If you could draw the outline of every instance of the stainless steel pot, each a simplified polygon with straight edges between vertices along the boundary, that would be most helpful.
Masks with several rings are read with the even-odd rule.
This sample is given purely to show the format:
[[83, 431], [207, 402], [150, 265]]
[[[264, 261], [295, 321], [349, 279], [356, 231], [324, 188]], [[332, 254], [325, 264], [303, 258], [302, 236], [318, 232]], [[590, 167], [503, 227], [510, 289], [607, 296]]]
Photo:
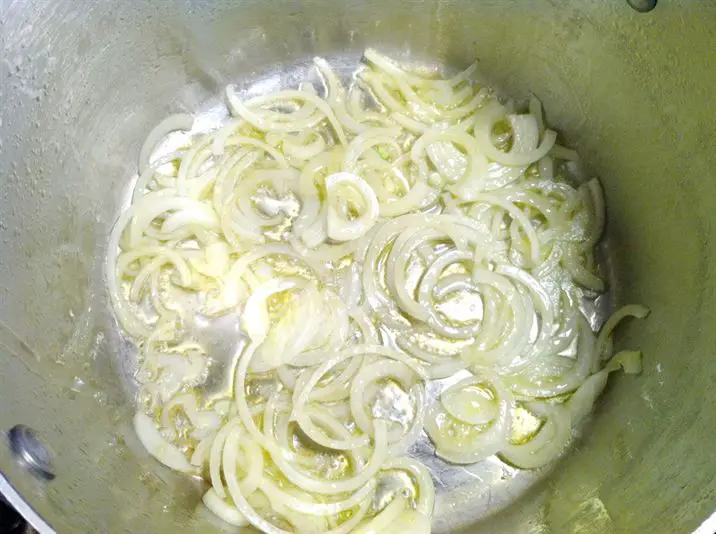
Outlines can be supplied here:
[[[194, 530], [210, 521], [195, 509], [199, 488], [154, 464], [140, 449], [128, 424], [130, 408], [122, 379], [123, 348], [108, 310], [102, 275], [107, 235], [125, 195], [142, 138], [150, 127], [171, 111], [195, 110], [228, 82], [318, 54], [359, 53], [367, 46], [463, 66], [477, 57], [495, 84], [512, 94], [536, 93], [569, 143], [580, 150], [591, 172], [602, 177], [608, 198], [614, 294], [618, 302], [644, 302], [654, 310], [648, 321], [621, 329], [619, 342], [645, 352], [645, 371], [641, 377], [615, 377], [575, 450], [544, 480], [507, 499], [511, 505], [478, 520], [474, 502], [491, 498], [480, 483], [440, 500], [441, 531], [490, 532], [617, 532], [686, 533], [696, 529], [716, 508], [716, 359], [716, 247], [711, 237], [716, 228], [716, 3], [704, 1], [662, 0], [653, 12], [639, 15], [622, 0], [463, 1], [459, 0], [334, 2], [329, 0], [255, 1], [6, 1], [0, 3], [0, 103], [0, 244], [0, 430], [23, 424], [36, 429], [39, 443], [14, 434], [16, 454], [0, 442], [0, 489], [40, 530], [64, 532], [177, 532]], [[53, 453], [53, 464], [44, 462], [39, 442]]]

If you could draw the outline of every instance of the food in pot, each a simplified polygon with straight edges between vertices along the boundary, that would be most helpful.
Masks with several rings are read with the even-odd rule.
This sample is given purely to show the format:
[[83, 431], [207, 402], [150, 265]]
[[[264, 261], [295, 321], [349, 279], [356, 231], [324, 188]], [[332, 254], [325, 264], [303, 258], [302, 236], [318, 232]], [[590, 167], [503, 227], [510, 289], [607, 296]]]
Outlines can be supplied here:
[[[604, 227], [604, 201], [598, 180], [585, 179], [577, 153], [557, 143], [558, 134], [546, 125], [539, 100], [502, 100], [479, 80], [476, 64], [451, 77], [429, 69], [403, 67], [370, 49], [361, 68], [347, 86], [325, 59], [314, 59], [318, 83], [308, 80], [293, 89], [250, 96], [229, 85], [225, 96], [232, 117], [217, 129], [202, 130], [188, 114], [170, 116], [152, 131], [141, 151], [132, 199], [112, 232], [107, 280], [118, 322], [139, 347], [137, 433], [147, 451], [166, 466], [206, 480], [205, 506], [228, 524], [253, 526], [265, 532], [429, 532], [434, 501], [432, 474], [410, 451], [425, 432], [439, 457], [452, 464], [471, 464], [495, 455], [512, 466], [531, 470], [550, 463], [567, 448], [574, 428], [590, 411], [612, 371], [640, 372], [640, 353], [630, 350], [613, 355], [611, 333], [625, 316], [645, 317], [648, 309], [635, 304], [619, 309], [596, 334], [579, 306], [605, 292], [595, 251]], [[229, 361], [222, 362], [198, 327], [229, 318], [234, 326]], [[216, 373], [227, 375], [225, 389], [207, 387]]]

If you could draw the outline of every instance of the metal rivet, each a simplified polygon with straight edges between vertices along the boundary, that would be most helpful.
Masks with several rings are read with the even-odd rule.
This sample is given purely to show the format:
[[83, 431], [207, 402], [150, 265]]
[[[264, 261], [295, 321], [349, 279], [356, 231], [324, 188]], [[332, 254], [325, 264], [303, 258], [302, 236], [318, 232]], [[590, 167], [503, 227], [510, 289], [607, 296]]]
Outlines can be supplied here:
[[632, 8], [641, 13], [646, 13], [654, 9], [657, 4], [657, 0], [627, 0], [628, 3]]
[[25, 425], [19, 424], [12, 427], [8, 433], [9, 442], [11, 449], [17, 460], [22, 465], [35, 475], [46, 480], [53, 480], [55, 476], [52, 465], [52, 455], [46, 446], [36, 437], [36, 433], [29, 427]]

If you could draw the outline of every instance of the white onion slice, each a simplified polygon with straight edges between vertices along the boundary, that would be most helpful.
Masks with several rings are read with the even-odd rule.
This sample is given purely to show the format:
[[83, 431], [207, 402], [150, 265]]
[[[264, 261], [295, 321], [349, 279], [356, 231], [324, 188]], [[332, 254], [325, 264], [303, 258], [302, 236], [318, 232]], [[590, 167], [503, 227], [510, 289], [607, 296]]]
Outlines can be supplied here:
[[134, 418], [134, 428], [142, 444], [149, 453], [160, 462], [174, 470], [181, 471], [187, 473], [195, 473], [195, 468], [188, 461], [183, 453], [176, 447], [164, 439], [157, 429], [153, 421], [145, 414], [141, 412], [137, 412]]
[[[366, 234], [376, 222], [379, 212], [378, 201], [371, 187], [361, 178], [354, 174], [346, 172], [329, 175], [325, 181], [328, 206], [327, 219], [327, 236], [336, 241], [343, 241], [354, 240]], [[349, 194], [358, 195], [363, 205], [358, 207], [361, 211], [357, 216], [349, 216], [347, 203], [352, 202]]]
[[526, 442], [518, 445], [509, 443], [500, 450], [500, 455], [511, 464], [524, 469], [535, 469], [546, 465], [558, 458], [565, 450], [571, 438], [571, 417], [568, 408], [557, 404], [551, 405], [540, 404], [531, 406], [538, 414], [546, 419], [538, 433]]
[[167, 117], [154, 127], [146, 139], [140, 151], [138, 162], [139, 173], [143, 173], [150, 163], [150, 159], [159, 141], [171, 132], [178, 130], [191, 130], [193, 126], [194, 120], [192, 116], [188, 114], [176, 114]]
[[372, 519], [361, 525], [355, 530], [355, 534], [378, 534], [386, 532], [404, 512], [406, 508], [406, 502], [404, 498], [396, 497], [376, 516]]
[[[487, 428], [482, 429], [473, 427], [454, 420], [446, 413], [435, 405], [426, 417], [425, 429], [436, 446], [436, 451], [439, 456], [451, 462], [461, 464], [473, 463], [486, 458], [502, 450], [506, 445], [511, 427], [511, 419], [515, 404], [514, 398], [501, 379], [483, 369], [479, 369], [485, 380], [494, 389], [498, 408], [496, 416]], [[464, 386], [460, 383], [458, 389]]]
[[435, 501], [435, 490], [430, 471], [425, 466], [415, 459], [403, 457], [399, 458], [392, 458], [386, 461], [384, 468], [386, 470], [394, 469], [406, 471], [415, 481], [416, 491], [415, 508], [417, 512], [428, 518], [432, 517]]
[[266, 339], [270, 327], [268, 310], [266, 303], [267, 299], [274, 294], [297, 288], [304, 287], [307, 283], [306, 281], [298, 278], [284, 278], [282, 279], [274, 279], [267, 282], [254, 290], [245, 305], [242, 315], [242, 327], [252, 341], [257, 344], [261, 343]]
[[213, 488], [210, 488], [201, 499], [207, 508], [225, 522], [235, 526], [241, 527], [249, 525], [249, 522], [244, 515], [240, 512], [231, 504], [217, 495]]
[[620, 322], [627, 317], [633, 317], [641, 319], [647, 317], [650, 311], [648, 308], [642, 305], [626, 305], [610, 316], [602, 327], [596, 340], [595, 351], [598, 358], [602, 357], [605, 346], [613, 331]]
[[492, 128], [496, 122], [505, 116], [504, 109], [497, 102], [492, 102], [483, 108], [478, 114], [474, 127], [475, 138], [480, 151], [486, 156], [492, 160], [505, 165], [513, 166], [528, 165], [539, 160], [550, 152], [556, 141], [556, 132], [549, 130], [545, 131], [541, 142], [538, 147], [532, 150], [517, 152], [513, 151], [505, 152], [495, 147], [491, 139]]

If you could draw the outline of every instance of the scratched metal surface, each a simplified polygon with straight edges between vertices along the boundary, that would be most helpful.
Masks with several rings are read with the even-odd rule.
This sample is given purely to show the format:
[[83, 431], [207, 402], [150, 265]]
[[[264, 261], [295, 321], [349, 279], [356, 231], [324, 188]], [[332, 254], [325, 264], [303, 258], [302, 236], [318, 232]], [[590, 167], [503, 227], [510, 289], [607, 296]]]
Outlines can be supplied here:
[[577, 448], [560, 461], [556, 469], [501, 512], [477, 521], [470, 492], [457, 491], [453, 507], [457, 524], [475, 519], [466, 533], [687, 532], [713, 513], [716, 491], [714, 370], [716, 271], [715, 151], [716, 94], [713, 90], [715, 2], [662, 1], [651, 14], [636, 14], [623, 0], [455, 0], [338, 2], [333, 0], [182, 0], [92, 1], [0, 0], [0, 320], [11, 334], [0, 333], [0, 428], [24, 422], [38, 430], [57, 455], [57, 479], [42, 486], [17, 467], [7, 447], [0, 446], [0, 491], [23, 507], [42, 532], [188, 532], [216, 530], [197, 508], [199, 489], [155, 464], [133, 439], [129, 385], [121, 382], [124, 348], [107, 308], [103, 270], [108, 233], [123, 203], [143, 136], [166, 115], [177, 112], [197, 113], [229, 82], [252, 79], [301, 59], [338, 52], [357, 54], [367, 46], [462, 67], [477, 58], [493, 85], [517, 96], [533, 90], [544, 102], [550, 119], [605, 183], [613, 250], [606, 263], [618, 303], [643, 302], [654, 310], [648, 321], [620, 329], [619, 346], [644, 350], [645, 370], [638, 379], [613, 378]]

